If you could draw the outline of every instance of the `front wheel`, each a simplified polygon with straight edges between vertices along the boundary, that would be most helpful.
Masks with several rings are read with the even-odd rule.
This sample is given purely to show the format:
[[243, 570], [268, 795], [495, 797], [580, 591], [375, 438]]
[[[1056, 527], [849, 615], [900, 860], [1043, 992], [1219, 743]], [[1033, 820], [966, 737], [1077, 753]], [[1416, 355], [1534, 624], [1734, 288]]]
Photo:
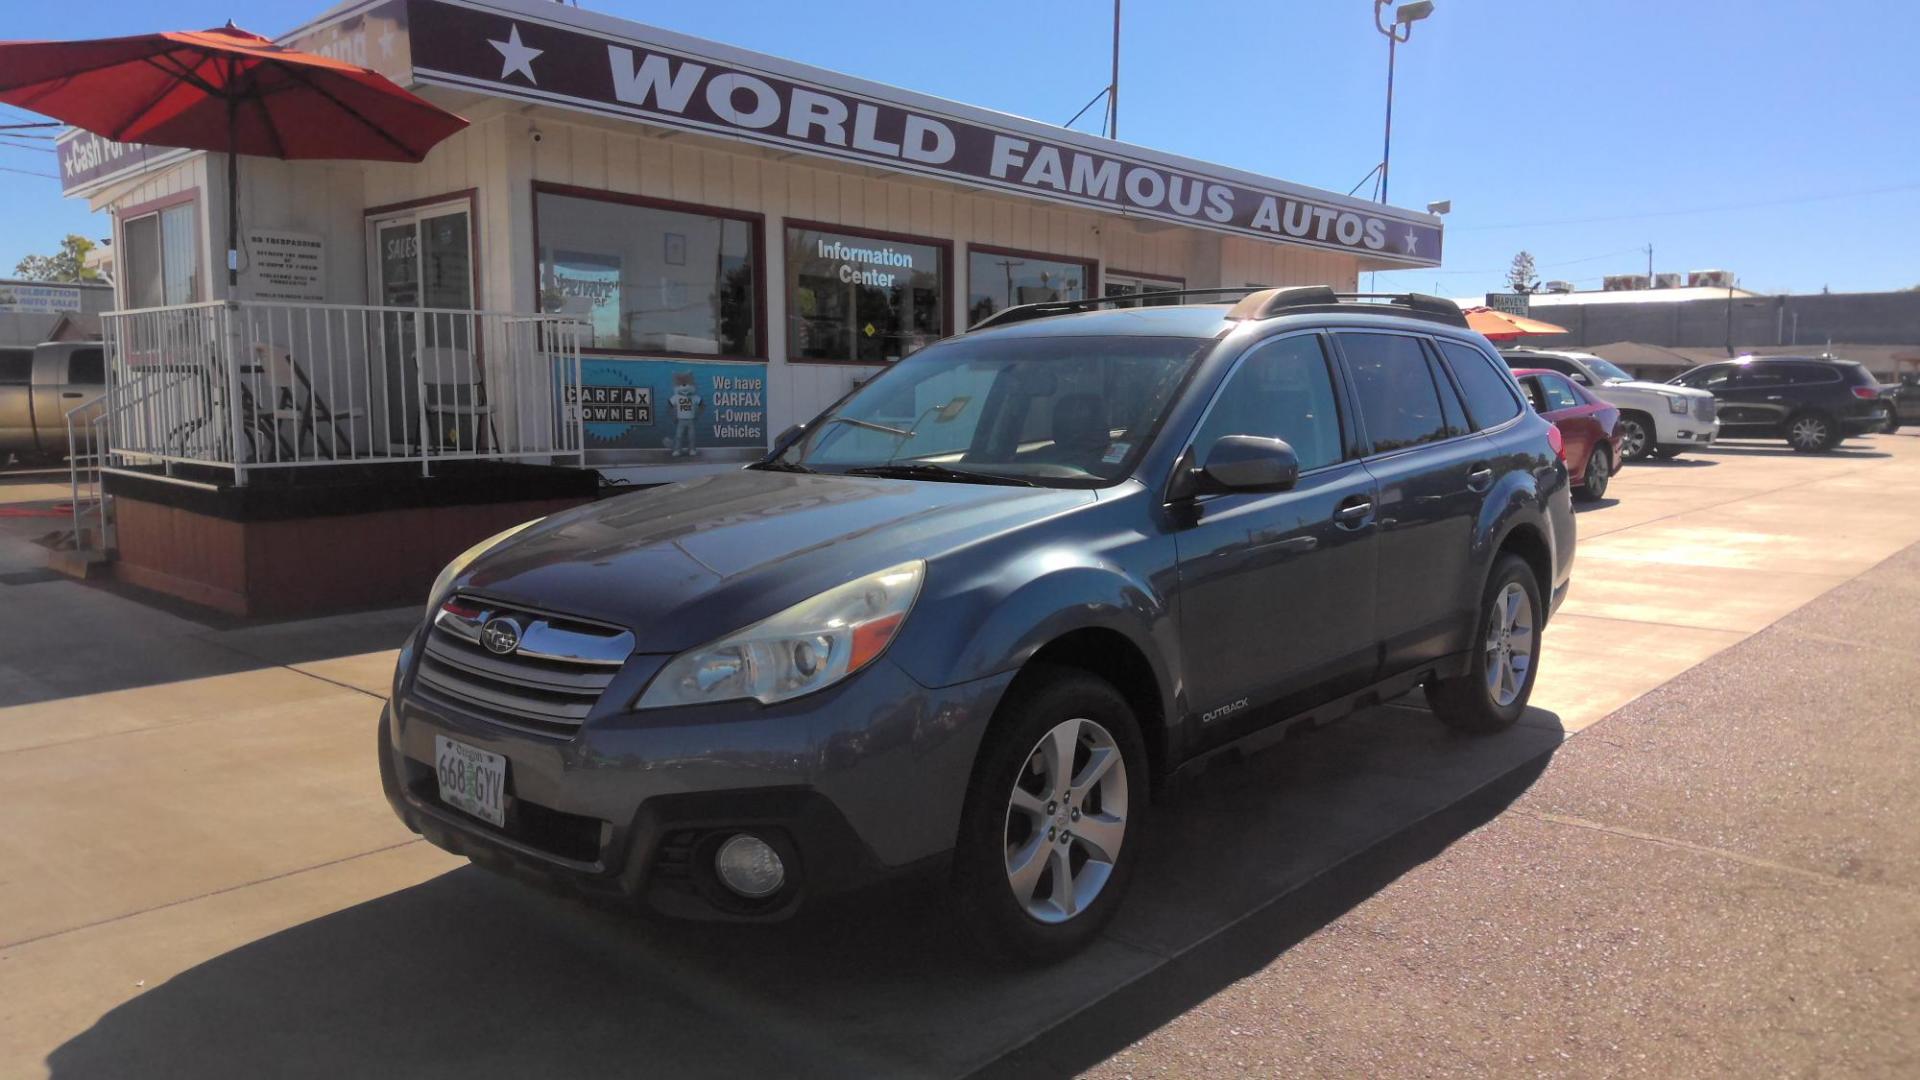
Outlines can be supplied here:
[[1524, 712], [1534, 684], [1544, 612], [1539, 587], [1529, 566], [1515, 555], [1502, 554], [1496, 562], [1484, 592], [1468, 673], [1457, 677], [1435, 681], [1428, 688], [1429, 703], [1437, 717], [1452, 728], [1473, 733], [1496, 733], [1512, 725]]
[[1626, 461], [1641, 461], [1653, 451], [1655, 444], [1655, 436], [1650, 423], [1636, 416], [1628, 415], [1621, 418], [1619, 425], [1622, 458]]
[[1026, 672], [1001, 709], [970, 783], [953, 861], [955, 900], [961, 916], [982, 944], [1009, 961], [1024, 964], [1054, 963], [1084, 947], [1114, 914], [1130, 881], [1149, 795], [1144, 744], [1131, 706], [1109, 683], [1074, 669], [1041, 667]]
[[1804, 413], [1792, 417], [1788, 422], [1786, 435], [1789, 446], [1797, 452], [1814, 453], [1830, 450], [1837, 446], [1841, 440], [1839, 431], [1832, 421], [1818, 413]]
[[1586, 464], [1580, 493], [1585, 501], [1597, 501], [1603, 499], [1610, 482], [1610, 454], [1608, 448], [1603, 444], [1593, 450]]

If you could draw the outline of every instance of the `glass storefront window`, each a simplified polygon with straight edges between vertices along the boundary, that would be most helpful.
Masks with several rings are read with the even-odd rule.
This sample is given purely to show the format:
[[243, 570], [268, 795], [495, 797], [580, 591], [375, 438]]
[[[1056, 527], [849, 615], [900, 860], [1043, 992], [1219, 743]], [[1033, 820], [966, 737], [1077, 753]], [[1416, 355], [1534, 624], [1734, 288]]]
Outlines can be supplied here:
[[789, 226], [786, 231], [786, 306], [788, 321], [788, 355], [791, 360], [848, 361], [869, 364], [892, 363], [945, 335], [948, 303], [944, 247], [935, 244], [807, 226]]
[[197, 246], [194, 234], [195, 210], [193, 204], [179, 204], [154, 213], [128, 219], [123, 226], [125, 290], [129, 309], [135, 309], [191, 303], [198, 299]]
[[975, 247], [968, 250], [969, 325], [1009, 306], [1052, 301], [1084, 299], [1090, 295], [1093, 266], [1084, 262]]
[[1103, 285], [1103, 298], [1140, 297], [1138, 301], [1114, 306], [1160, 306], [1180, 303], [1177, 297], [1166, 296], [1155, 296], [1155, 294], [1172, 294], [1184, 289], [1184, 284], [1178, 281], [1110, 273], [1105, 274]]
[[538, 237], [541, 311], [581, 315], [591, 326], [591, 348], [665, 355], [752, 357], [761, 354], [756, 326], [758, 277], [755, 223], [744, 218], [625, 201], [618, 196], [594, 197], [538, 189], [535, 200], [535, 228]]

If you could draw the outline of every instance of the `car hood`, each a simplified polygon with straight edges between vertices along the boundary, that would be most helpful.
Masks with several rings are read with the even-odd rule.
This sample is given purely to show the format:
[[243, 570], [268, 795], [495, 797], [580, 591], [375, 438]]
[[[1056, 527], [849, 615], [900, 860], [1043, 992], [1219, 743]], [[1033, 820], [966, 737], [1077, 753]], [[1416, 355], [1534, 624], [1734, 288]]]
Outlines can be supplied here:
[[557, 514], [483, 556], [461, 575], [456, 587], [477, 596], [540, 611], [612, 623], [633, 630], [637, 652], [678, 652], [751, 624], [826, 589], [896, 564], [937, 554], [1096, 501], [1094, 491], [739, 470], [638, 492]]
[[1607, 383], [1600, 388], [1604, 391], [1627, 391], [1639, 394], [1656, 393], [1689, 397], [1713, 397], [1707, 390], [1663, 383], [1639, 380], [1630, 381]]

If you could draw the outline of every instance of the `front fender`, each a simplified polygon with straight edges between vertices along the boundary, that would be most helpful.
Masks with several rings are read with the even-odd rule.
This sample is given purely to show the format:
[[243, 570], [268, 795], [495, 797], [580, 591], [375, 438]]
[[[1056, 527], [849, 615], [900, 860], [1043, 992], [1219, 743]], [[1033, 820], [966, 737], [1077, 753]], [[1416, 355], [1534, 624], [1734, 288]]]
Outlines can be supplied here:
[[943, 687], [1020, 668], [1042, 648], [1070, 632], [1091, 629], [1109, 630], [1122, 636], [1147, 659], [1164, 704], [1172, 702], [1172, 679], [1165, 659], [1177, 647], [1170, 601], [1146, 576], [1088, 555], [1057, 546], [993, 568], [987, 575], [955, 583], [915, 611], [891, 655], [914, 679], [929, 687]]

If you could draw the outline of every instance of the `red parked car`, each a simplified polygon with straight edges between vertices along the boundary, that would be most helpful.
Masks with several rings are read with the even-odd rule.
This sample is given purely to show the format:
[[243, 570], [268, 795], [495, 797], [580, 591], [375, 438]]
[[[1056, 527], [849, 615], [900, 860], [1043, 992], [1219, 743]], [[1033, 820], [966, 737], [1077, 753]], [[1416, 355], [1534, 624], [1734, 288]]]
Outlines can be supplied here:
[[1565, 459], [1578, 493], [1588, 501], [1603, 498], [1611, 477], [1619, 466], [1622, 435], [1619, 426], [1620, 410], [1558, 372], [1540, 369], [1517, 369], [1513, 371], [1537, 412], [1555, 424], [1563, 438]]

